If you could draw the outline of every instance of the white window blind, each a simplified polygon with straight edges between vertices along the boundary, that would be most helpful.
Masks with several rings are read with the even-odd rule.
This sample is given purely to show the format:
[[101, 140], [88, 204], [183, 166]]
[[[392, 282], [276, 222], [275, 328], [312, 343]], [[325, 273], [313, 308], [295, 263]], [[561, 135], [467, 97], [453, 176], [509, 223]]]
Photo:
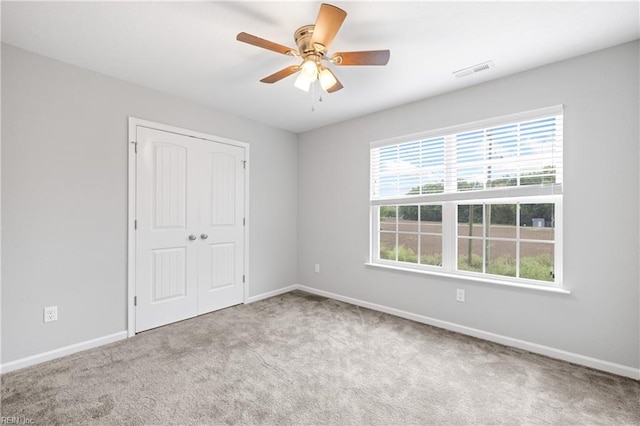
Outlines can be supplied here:
[[415, 195], [439, 193], [443, 192], [443, 184], [445, 176], [444, 162], [445, 158], [444, 141], [443, 137], [419, 141], [415, 141], [371, 149], [372, 178], [372, 199], [378, 199], [400, 197], [407, 195]]
[[562, 142], [563, 122], [562, 107], [558, 106], [417, 135], [399, 140], [371, 143], [371, 204], [382, 204], [392, 200], [437, 201], [489, 198], [498, 198], [562, 194]]

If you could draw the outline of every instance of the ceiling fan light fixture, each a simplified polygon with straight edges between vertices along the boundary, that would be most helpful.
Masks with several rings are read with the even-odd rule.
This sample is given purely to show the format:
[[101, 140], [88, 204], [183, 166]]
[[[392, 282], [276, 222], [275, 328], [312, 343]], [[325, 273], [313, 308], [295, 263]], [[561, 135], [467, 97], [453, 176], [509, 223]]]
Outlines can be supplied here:
[[318, 76], [318, 68], [316, 62], [312, 60], [305, 60], [301, 67], [301, 74], [304, 74], [310, 82], [312, 82], [316, 80]]
[[319, 76], [319, 78], [320, 84], [323, 90], [327, 91], [337, 83], [337, 80], [329, 69], [325, 68], [324, 68], [320, 71]]
[[314, 80], [310, 80], [306, 74], [304, 72], [300, 72], [294, 83], [294, 87], [295, 87], [303, 91], [308, 92], [311, 84], [315, 79]]

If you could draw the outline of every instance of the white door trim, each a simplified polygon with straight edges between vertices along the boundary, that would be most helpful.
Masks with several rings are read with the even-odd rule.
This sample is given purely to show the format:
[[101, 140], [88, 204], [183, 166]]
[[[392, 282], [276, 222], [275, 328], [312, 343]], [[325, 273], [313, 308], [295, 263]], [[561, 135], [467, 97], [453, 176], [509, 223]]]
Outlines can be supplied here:
[[136, 264], [136, 244], [135, 231], [136, 209], [136, 159], [137, 127], [143, 127], [163, 131], [244, 148], [245, 152], [246, 170], [245, 174], [244, 203], [246, 223], [244, 231], [244, 274], [245, 278], [243, 303], [248, 303], [250, 278], [249, 274], [249, 234], [250, 226], [249, 209], [250, 155], [250, 143], [238, 141], [178, 127], [163, 124], [133, 117], [129, 117], [128, 122], [128, 219], [127, 274], [127, 333], [129, 338], [135, 335], [135, 312], [134, 301], [136, 286], [135, 278]]

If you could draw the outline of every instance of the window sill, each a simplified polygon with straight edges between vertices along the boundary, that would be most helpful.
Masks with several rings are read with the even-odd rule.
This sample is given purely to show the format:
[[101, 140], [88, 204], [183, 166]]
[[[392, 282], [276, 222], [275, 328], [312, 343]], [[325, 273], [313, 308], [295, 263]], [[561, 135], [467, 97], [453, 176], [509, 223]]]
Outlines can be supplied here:
[[503, 286], [528, 289], [530, 290], [554, 293], [563, 294], [571, 294], [571, 291], [559, 287], [541, 286], [512, 282], [508, 282], [496, 279], [470, 276], [435, 271], [419, 270], [397, 266], [379, 264], [367, 262], [365, 266], [377, 269], [390, 270], [405, 272], [421, 275], [438, 276], [453, 279], [485, 283]]

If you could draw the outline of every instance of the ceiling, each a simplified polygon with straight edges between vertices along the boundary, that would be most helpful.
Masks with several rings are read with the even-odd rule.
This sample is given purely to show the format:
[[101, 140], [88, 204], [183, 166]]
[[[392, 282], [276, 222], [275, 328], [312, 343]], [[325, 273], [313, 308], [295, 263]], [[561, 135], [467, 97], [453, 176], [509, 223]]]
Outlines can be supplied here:
[[[14, 2], [2, 1], [2, 41], [33, 52], [126, 81], [177, 96], [297, 133], [411, 102], [640, 38], [640, 2], [574, 2], [474, 2], [338, 1], [330, 3], [345, 10], [348, 15], [330, 50], [345, 51], [391, 49], [391, 59], [386, 67], [332, 67], [345, 88], [332, 94], [322, 94], [323, 101], [293, 87], [294, 75], [274, 84], [259, 83], [260, 79], [298, 61], [294, 58], [235, 41], [236, 34], [243, 31], [294, 48], [293, 33], [299, 26], [315, 23], [320, 1], [275, 2]], [[489, 60], [494, 61], [494, 68], [462, 78], [456, 77], [451, 73]]]

